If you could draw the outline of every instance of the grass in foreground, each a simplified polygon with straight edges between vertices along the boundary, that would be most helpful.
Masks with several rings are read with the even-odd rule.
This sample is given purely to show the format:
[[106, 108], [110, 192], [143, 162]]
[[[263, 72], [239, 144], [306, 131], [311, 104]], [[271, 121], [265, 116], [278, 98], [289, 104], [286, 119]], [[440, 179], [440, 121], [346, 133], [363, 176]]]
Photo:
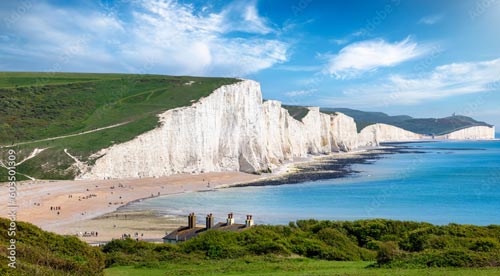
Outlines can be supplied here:
[[419, 276], [423, 275], [434, 276], [441, 276], [450, 275], [457, 276], [482, 275], [487, 276], [500, 275], [500, 268], [469, 269], [463, 268], [437, 268], [415, 269], [387, 268], [368, 268], [374, 262], [358, 261], [334, 261], [316, 260], [304, 258], [284, 258], [262, 257], [249, 258], [234, 260], [203, 260], [184, 262], [178, 262], [161, 265], [145, 267], [135, 266], [124, 266], [105, 269], [105, 276], [160, 276], [209, 275], [213, 276], [220, 275], [278, 275], [288, 275], [292, 276], [299, 275], [340, 275], [338, 276], [357, 275], [375, 276], [384, 275]]

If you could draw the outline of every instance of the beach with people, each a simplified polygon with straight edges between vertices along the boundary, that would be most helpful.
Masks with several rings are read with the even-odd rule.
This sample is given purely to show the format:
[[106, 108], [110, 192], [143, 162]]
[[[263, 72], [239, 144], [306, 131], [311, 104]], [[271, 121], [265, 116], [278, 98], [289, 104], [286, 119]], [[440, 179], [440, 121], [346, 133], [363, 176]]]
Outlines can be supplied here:
[[[18, 196], [17, 219], [35, 224], [45, 230], [65, 235], [74, 235], [84, 241], [91, 243], [100, 243], [129, 236], [147, 241], [160, 241], [165, 234], [186, 223], [184, 216], [164, 215], [152, 210], [129, 210], [122, 208], [133, 202], [157, 197], [183, 193], [206, 191], [237, 186], [260, 185], [275, 185], [288, 182], [292, 179], [303, 181], [303, 170], [325, 164], [325, 155], [309, 158], [298, 158], [292, 162], [287, 162], [274, 169], [272, 173], [258, 174], [251, 174], [240, 172], [216, 172], [196, 174], [178, 174], [164, 177], [94, 180], [40, 180], [19, 182], [17, 186]], [[375, 158], [380, 154], [387, 154], [391, 149], [379, 149], [361, 150], [349, 153], [336, 153], [330, 155], [331, 165], [327, 170], [323, 169], [312, 176], [321, 178], [342, 177], [350, 174], [349, 168], [351, 164], [365, 162], [362, 160]], [[7, 213], [7, 198], [0, 198], [0, 212]], [[7, 193], [8, 185], [1, 183], [0, 192]]]
[[[119, 179], [101, 180], [71, 180], [55, 181], [39, 180], [18, 182], [17, 187], [17, 219], [35, 224], [43, 229], [60, 234], [77, 236], [83, 240], [89, 242], [107, 241], [120, 238], [125, 234], [134, 236], [135, 232], [142, 233], [142, 239], [160, 239], [170, 229], [175, 228], [185, 222], [177, 218], [167, 218], [155, 216], [153, 212], [127, 213], [119, 213], [118, 209], [133, 201], [172, 194], [200, 191], [216, 188], [221, 185], [228, 185], [256, 180], [264, 176], [239, 172], [219, 172], [193, 175], [176, 175], [154, 178]], [[0, 202], [0, 212], [7, 214], [7, 197], [1, 197]], [[0, 193], [8, 194], [8, 184], [3, 182], [0, 186]]]

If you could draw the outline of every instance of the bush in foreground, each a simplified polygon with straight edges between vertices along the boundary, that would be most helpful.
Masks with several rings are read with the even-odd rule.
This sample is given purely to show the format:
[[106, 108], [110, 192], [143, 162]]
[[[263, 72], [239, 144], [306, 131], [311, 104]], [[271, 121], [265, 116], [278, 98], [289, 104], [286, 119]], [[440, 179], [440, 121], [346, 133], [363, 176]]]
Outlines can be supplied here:
[[[32, 276], [61, 275], [79, 275], [84, 276], [99, 275], [103, 275], [104, 263], [105, 258], [103, 253], [97, 248], [92, 247], [72, 236], [63, 236], [44, 231], [30, 223], [18, 222], [16, 234], [16, 245], [17, 257], [15, 269], [8, 267], [8, 258], [2, 258], [0, 265], [0, 275], [28, 275]], [[0, 231], [0, 253], [4, 256], [8, 255], [7, 249], [10, 244], [10, 238], [7, 231]], [[0, 218], [0, 229], [8, 229], [10, 220]]]

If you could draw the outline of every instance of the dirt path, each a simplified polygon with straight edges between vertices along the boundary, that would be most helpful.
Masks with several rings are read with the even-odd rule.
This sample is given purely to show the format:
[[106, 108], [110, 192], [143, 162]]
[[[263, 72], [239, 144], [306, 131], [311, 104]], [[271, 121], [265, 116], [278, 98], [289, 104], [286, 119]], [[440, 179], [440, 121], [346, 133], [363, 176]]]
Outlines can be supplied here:
[[95, 129], [78, 133], [66, 135], [47, 138], [32, 141], [16, 143], [11, 145], [6, 145], [0, 146], [0, 148], [8, 148], [16, 146], [35, 143], [40, 142], [56, 140], [66, 138], [78, 136], [104, 130], [121, 126], [129, 123], [132, 121], [128, 121], [124, 122], [108, 126]]

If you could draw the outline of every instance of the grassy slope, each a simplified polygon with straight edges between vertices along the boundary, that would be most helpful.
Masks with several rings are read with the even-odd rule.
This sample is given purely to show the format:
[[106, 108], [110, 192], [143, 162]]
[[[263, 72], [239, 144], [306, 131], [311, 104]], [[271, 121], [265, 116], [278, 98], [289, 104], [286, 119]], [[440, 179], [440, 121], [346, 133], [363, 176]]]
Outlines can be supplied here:
[[[2, 257], [0, 261], [0, 275], [20, 275], [41, 276], [52, 275], [56, 276], [71, 275], [91, 276], [103, 274], [104, 264], [104, 256], [98, 248], [94, 248], [81, 241], [75, 237], [62, 236], [47, 232], [29, 223], [18, 222], [17, 227], [16, 241], [17, 252], [16, 269], [9, 268], [7, 258]], [[7, 230], [10, 221], [0, 217], [0, 227], [2, 230], [0, 233], [0, 254], [7, 257], [7, 249], [10, 245], [9, 241], [11, 237], [7, 236]]]
[[[76, 172], [67, 169], [72, 161], [62, 150], [67, 147], [68, 151], [85, 162], [92, 153], [113, 144], [127, 141], [144, 132], [152, 129], [158, 124], [156, 115], [169, 109], [189, 105], [200, 98], [208, 95], [220, 86], [237, 82], [237, 79], [215, 78], [181, 77], [154, 75], [53, 73], [0, 73], [0, 145], [36, 140], [87, 131], [120, 123], [127, 123], [118, 127], [84, 135], [57, 140], [32, 143], [16, 147], [20, 159], [28, 155], [33, 148], [49, 148], [39, 156], [24, 163], [18, 168], [19, 172], [39, 178], [54, 179], [65, 179], [72, 178]], [[0, 157], [5, 158], [5, 150], [0, 150]], [[45, 169], [41, 170], [41, 164], [45, 164]], [[190, 85], [185, 84], [191, 81], [195, 81]]]
[[241, 260], [200, 260], [196, 262], [179, 262], [153, 268], [126, 266], [109, 268], [105, 270], [105, 276], [162, 276], [166, 275], [177, 276], [192, 275], [203, 276], [232, 275], [236, 276], [241, 275], [285, 275], [289, 276], [310, 275], [336, 275], [341, 276], [356, 275], [375, 276], [384, 275], [391, 276], [395, 275], [406, 276], [419, 276], [423, 275], [434, 276], [472, 276], [481, 275], [488, 276], [499, 275], [500, 269], [496, 268], [475, 269], [453, 268], [404, 269], [392, 268], [366, 268], [373, 262], [356, 261], [358, 262], [346, 262], [317, 260], [301, 258], [289, 259], [281, 259], [269, 260], [269, 258], [263, 257], [259, 258], [249, 258]]
[[418, 118], [413, 118], [407, 115], [391, 116], [381, 112], [368, 112], [345, 108], [321, 108], [321, 112], [328, 113], [341, 112], [355, 119], [358, 128], [358, 132], [366, 126], [377, 123], [383, 123], [393, 125], [416, 133], [427, 134], [433, 134], [438, 135], [448, 133], [460, 129], [472, 126], [490, 126], [486, 123], [477, 121], [469, 117], [459, 115], [436, 119], [437, 118], [426, 118], [422, 119]]

